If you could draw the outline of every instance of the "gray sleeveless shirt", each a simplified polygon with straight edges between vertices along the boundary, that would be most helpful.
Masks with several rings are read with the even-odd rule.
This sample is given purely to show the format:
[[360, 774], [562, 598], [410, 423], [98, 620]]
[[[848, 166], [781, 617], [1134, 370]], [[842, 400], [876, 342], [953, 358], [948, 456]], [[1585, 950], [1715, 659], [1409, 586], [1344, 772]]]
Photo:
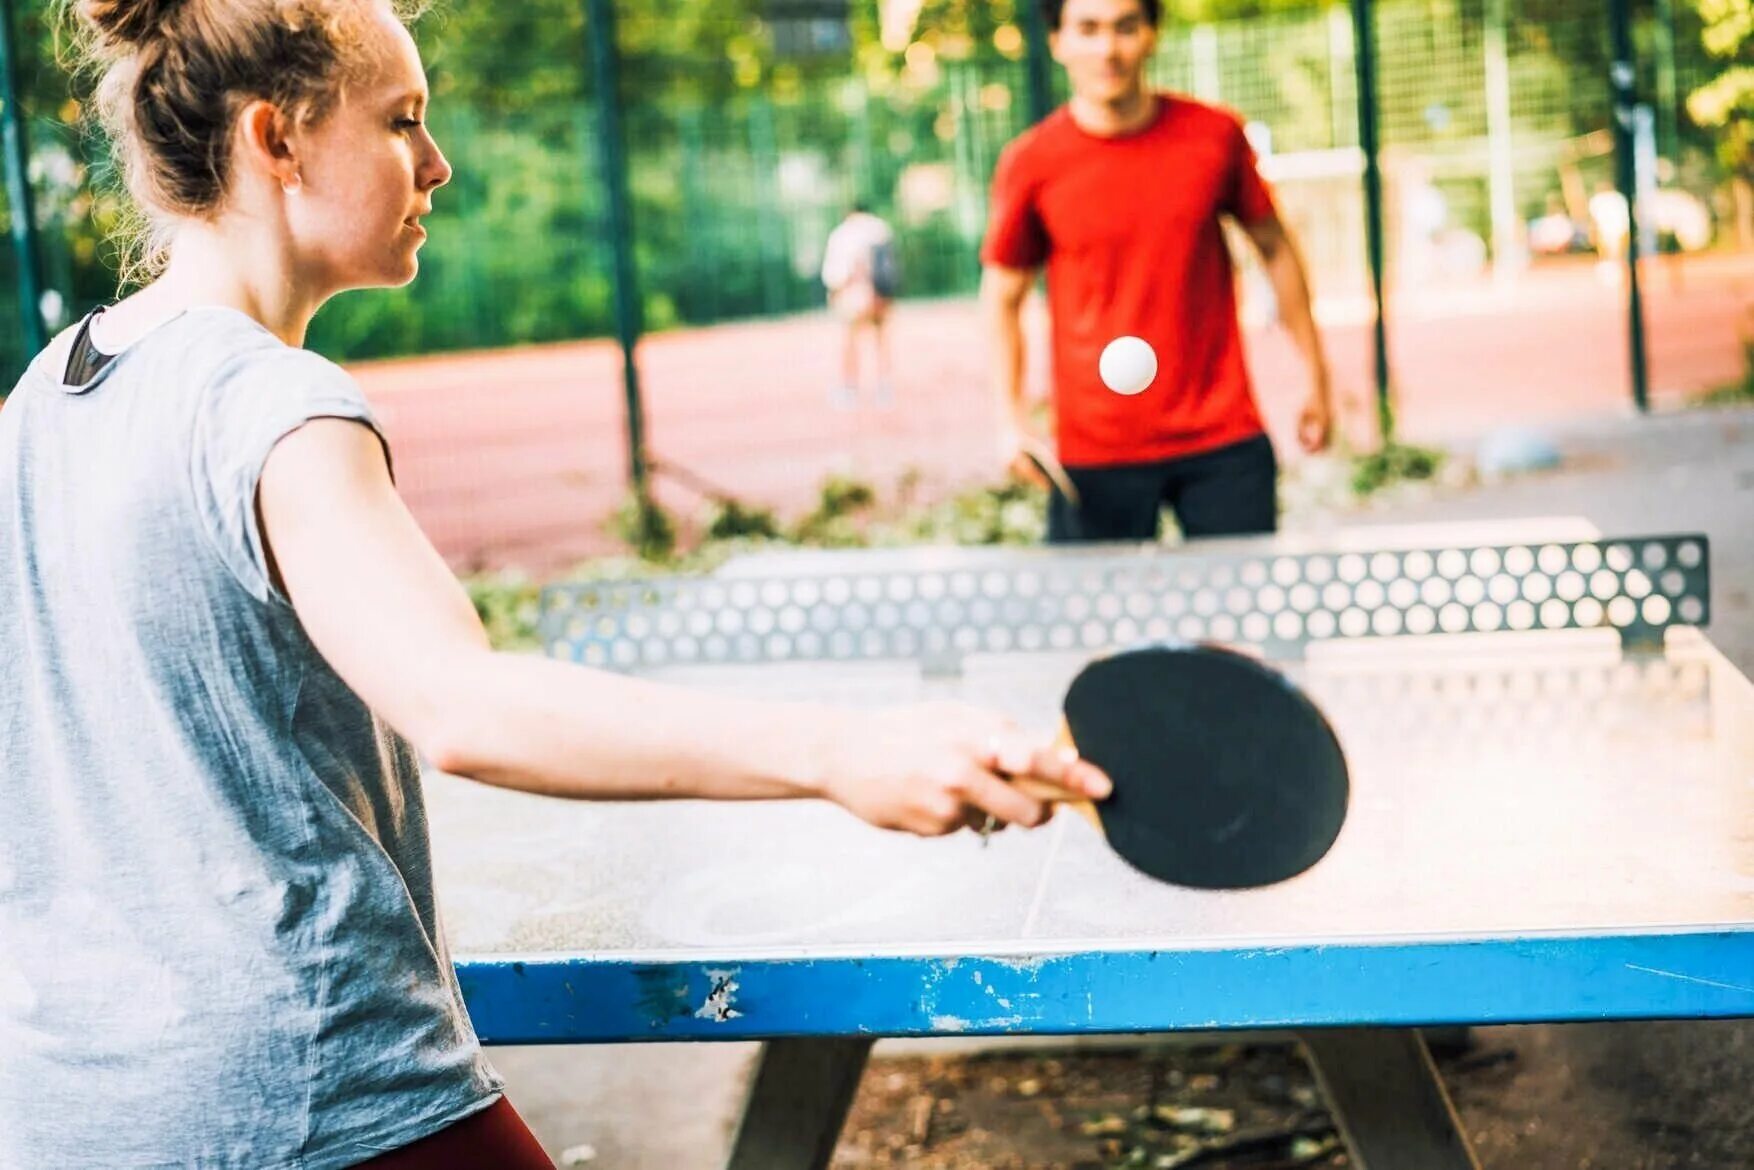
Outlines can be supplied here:
[[437, 917], [417, 758], [326, 665], [268, 574], [254, 506], [258, 476], [274, 443], [312, 417], [340, 417], [376, 427], [356, 384], [332, 362], [284, 344], [243, 313], [203, 307], [152, 330], [81, 387], [63, 384], [72, 331], [36, 359], [0, 412], [0, 1169], [81, 1167], [343, 1168], [415, 1140], [492, 1103], [501, 1088], [468, 1022]]

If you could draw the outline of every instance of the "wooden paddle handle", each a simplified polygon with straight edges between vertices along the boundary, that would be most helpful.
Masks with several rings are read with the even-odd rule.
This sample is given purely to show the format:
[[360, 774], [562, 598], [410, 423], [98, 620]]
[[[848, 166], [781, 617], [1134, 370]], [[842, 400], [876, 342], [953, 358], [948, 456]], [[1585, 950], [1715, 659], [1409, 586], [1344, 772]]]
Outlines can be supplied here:
[[1072, 805], [1083, 803], [1090, 803], [1087, 797], [1057, 785], [1035, 779], [1012, 777], [1009, 781], [1012, 787], [1027, 796], [1047, 803]]
[[1078, 490], [1048, 445], [1034, 438], [1025, 438], [1021, 450], [1052, 485], [1073, 507], [1081, 507], [1081, 500]]
[[[1093, 802], [1080, 794], [1055, 784], [1026, 777], [1010, 777], [1009, 782], [1020, 792], [1029, 797], [1054, 805], [1064, 805], [1084, 817], [1100, 830], [1101, 824]], [[1056, 740], [1057, 745], [1069, 747], [1074, 746], [1068, 729], [1063, 722]]]
[[1063, 788], [1045, 782], [1022, 778], [1014, 778], [1009, 782], [1021, 793], [1049, 804], [1063, 806], [1083, 817], [1100, 830], [1101, 822], [1093, 802], [1087, 798]]

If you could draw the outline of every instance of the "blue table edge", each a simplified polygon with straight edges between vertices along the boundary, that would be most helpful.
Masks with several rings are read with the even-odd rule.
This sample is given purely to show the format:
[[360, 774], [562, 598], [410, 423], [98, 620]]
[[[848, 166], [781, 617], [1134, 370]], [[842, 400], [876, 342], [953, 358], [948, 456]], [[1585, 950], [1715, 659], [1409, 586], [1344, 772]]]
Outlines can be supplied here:
[[1734, 928], [1395, 942], [1229, 946], [1206, 949], [1147, 949], [980, 955], [837, 956], [747, 959], [686, 956], [462, 955], [455, 967], [477, 1035], [486, 1044], [598, 1043], [761, 1039], [812, 1036], [892, 1037], [1154, 1032], [1694, 1018], [1754, 1017], [1754, 924]]

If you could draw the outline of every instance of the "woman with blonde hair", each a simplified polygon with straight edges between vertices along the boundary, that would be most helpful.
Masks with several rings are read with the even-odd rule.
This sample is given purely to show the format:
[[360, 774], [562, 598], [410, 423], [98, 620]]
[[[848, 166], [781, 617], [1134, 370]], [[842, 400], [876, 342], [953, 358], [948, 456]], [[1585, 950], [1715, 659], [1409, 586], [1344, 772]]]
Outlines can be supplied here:
[[397, 497], [387, 447], [357, 386], [340, 368], [301, 347], [312, 315], [337, 292], [410, 282], [434, 197], [452, 171], [423, 123], [428, 93], [415, 43], [389, 0], [85, 0], [74, 12], [126, 182], [150, 224], [151, 283], [68, 329], [30, 363], [0, 418], [0, 822], [0, 1166], [142, 1168], [549, 1167], [482, 1053], [454, 979], [434, 895], [418, 760], [484, 782], [575, 799], [826, 797], [875, 825], [935, 835], [987, 818], [1034, 826], [1046, 811], [1004, 779], [1024, 773], [1090, 795], [1107, 789], [1097, 769], [1040, 747], [994, 714], [944, 705], [869, 711], [742, 702], [489, 649], [472, 606]]

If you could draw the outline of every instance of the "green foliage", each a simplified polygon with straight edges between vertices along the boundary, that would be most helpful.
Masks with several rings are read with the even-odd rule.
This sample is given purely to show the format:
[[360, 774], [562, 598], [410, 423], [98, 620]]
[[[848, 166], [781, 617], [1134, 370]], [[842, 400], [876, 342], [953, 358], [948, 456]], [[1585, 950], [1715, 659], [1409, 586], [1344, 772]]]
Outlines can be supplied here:
[[1754, 4], [1747, 0], [1695, 0], [1704, 25], [1702, 40], [1707, 50], [1716, 56], [1724, 58], [1734, 58], [1754, 40]]
[[538, 127], [567, 119], [566, 112], [587, 96], [589, 79], [582, 65], [587, 55], [583, 0], [520, 0], [515, 4], [478, 3], [473, 0], [445, 0], [416, 26], [416, 37], [427, 65], [435, 110], [464, 107], [488, 118], [513, 117], [538, 120]]
[[1738, 382], [1733, 382], [1710, 391], [1697, 400], [1698, 405], [1708, 407], [1745, 406], [1754, 404], [1754, 377], [1750, 377]]
[[[697, 548], [682, 550], [675, 541], [651, 546], [643, 558], [671, 569], [681, 565], [715, 562], [734, 551], [774, 543], [806, 547], [841, 548], [929, 544], [1024, 544], [1040, 542], [1045, 532], [1045, 493], [1039, 489], [1015, 483], [967, 486], [936, 502], [918, 503], [918, 473], [908, 472], [899, 477], [892, 493], [885, 499], [870, 482], [833, 474], [822, 481], [816, 505], [790, 525], [782, 524], [770, 510], [750, 507], [734, 499], [718, 499], [709, 506], [703, 541]], [[618, 534], [637, 551], [629, 504], [618, 519]]]
[[1351, 487], [1357, 497], [1366, 497], [1396, 483], [1410, 481], [1427, 481], [1436, 477], [1446, 455], [1440, 450], [1391, 441], [1376, 452], [1354, 457], [1352, 464]]
[[706, 538], [710, 541], [745, 539], [778, 539], [781, 535], [781, 527], [772, 509], [749, 506], [736, 499], [724, 499], [713, 504], [706, 530]]
[[1046, 495], [1041, 489], [1016, 483], [966, 486], [938, 500], [922, 504], [917, 501], [918, 477], [912, 472], [901, 475], [890, 498], [884, 500], [868, 482], [832, 475], [823, 481], [817, 506], [786, 531], [765, 530], [734, 534], [779, 539], [782, 543], [808, 547], [869, 547], [930, 544], [981, 545], [1039, 543], [1045, 534]]
[[1045, 495], [1039, 489], [1012, 484], [994, 488], [968, 488], [933, 506], [908, 512], [879, 534], [878, 544], [1028, 545], [1039, 544], [1045, 535]]
[[533, 649], [538, 643], [536, 629], [541, 587], [518, 572], [476, 574], [464, 579], [465, 587], [492, 645], [500, 649], [516, 650]]
[[818, 514], [832, 516], [861, 510], [872, 506], [876, 501], [876, 492], [868, 483], [845, 476], [830, 475], [820, 488]]
[[867, 483], [835, 474], [827, 478], [821, 486], [817, 507], [800, 521], [795, 534], [797, 543], [822, 547], [857, 547], [869, 543], [869, 525], [876, 498], [875, 490]]
[[609, 520], [609, 529], [612, 534], [635, 550], [638, 556], [645, 560], [660, 562], [670, 559], [677, 546], [677, 533], [673, 519], [667, 512], [648, 497], [630, 493]]
[[1045, 492], [1018, 483], [967, 486], [929, 504], [917, 502], [918, 475], [910, 471], [899, 477], [893, 492], [885, 499], [871, 483], [834, 474], [821, 483], [817, 505], [790, 525], [781, 524], [770, 510], [750, 507], [730, 498], [710, 504], [703, 542], [695, 548], [683, 549], [675, 542], [649, 545], [649, 551], [641, 554], [633, 532], [631, 504], [624, 506], [617, 523], [617, 533], [646, 560], [672, 570], [684, 566], [715, 563], [731, 553], [774, 543], [791, 546], [841, 548], [928, 544], [1025, 544], [1039, 542], [1045, 532]]
[[1702, 42], [1709, 53], [1726, 62], [1721, 73], [1693, 92], [1687, 102], [1689, 114], [1699, 125], [1719, 128], [1718, 151], [1720, 161], [1727, 167], [1745, 172], [1754, 171], [1754, 0], [1694, 0], [1703, 23]]
[[1706, 406], [1737, 406], [1754, 404], [1754, 336], [1744, 336], [1742, 343], [1744, 358], [1744, 372], [1741, 380], [1718, 388], [1701, 398], [1698, 404]]
[[1240, 20], [1280, 14], [1319, 11], [1331, 6], [1323, 0], [1166, 0], [1164, 7], [1169, 18], [1182, 22]]

